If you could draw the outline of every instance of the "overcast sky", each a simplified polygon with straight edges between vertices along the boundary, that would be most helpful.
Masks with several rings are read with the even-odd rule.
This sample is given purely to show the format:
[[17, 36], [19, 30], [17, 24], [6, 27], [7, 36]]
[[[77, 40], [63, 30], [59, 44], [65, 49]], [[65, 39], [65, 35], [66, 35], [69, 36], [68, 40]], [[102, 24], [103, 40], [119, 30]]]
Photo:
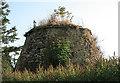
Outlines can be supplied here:
[[33, 0], [35, 1], [31, 0], [6, 0], [8, 3], [10, 7], [11, 12], [9, 16], [11, 23], [9, 26], [9, 27], [16, 26], [18, 31], [18, 37], [20, 37], [20, 40], [15, 43], [14, 45], [23, 45], [25, 41], [25, 37], [23, 35], [33, 27], [33, 20], [36, 20], [37, 24], [38, 23], [43, 19], [47, 19], [51, 13], [52, 14], [55, 11], [53, 10], [58, 8], [58, 6], [62, 6], [66, 7], [66, 10], [70, 11], [74, 17], [73, 19], [73, 23], [77, 24], [82, 25], [86, 28], [90, 29], [94, 35], [98, 38], [98, 44], [100, 45], [103, 52], [106, 57], [109, 55], [109, 56], [113, 56], [113, 52], [115, 51], [117, 56], [118, 56], [118, 1], [120, 0]]

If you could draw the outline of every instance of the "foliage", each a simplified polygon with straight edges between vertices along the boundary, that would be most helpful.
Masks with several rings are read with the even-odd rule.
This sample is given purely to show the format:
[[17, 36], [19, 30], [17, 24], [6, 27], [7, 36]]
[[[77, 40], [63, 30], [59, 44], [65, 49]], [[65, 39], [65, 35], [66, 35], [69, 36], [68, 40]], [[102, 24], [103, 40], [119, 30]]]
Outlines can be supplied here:
[[70, 24], [74, 24], [72, 22], [73, 16], [71, 16], [72, 13], [68, 11], [67, 12], [65, 7], [63, 7], [59, 6], [58, 9], [54, 9], [54, 13], [50, 15], [51, 16], [47, 19], [43, 19], [43, 20], [39, 22], [39, 26], [53, 25], [59, 25], [68, 24], [66, 25]]
[[31, 71], [25, 69], [25, 71], [23, 73], [18, 71], [12, 72], [12, 71], [7, 69], [3, 75], [3, 81], [120, 81], [120, 77], [118, 75], [120, 72], [119, 68], [118, 70], [119, 64], [117, 59], [111, 59], [109, 60], [101, 58], [102, 59], [100, 59], [95, 63], [97, 64], [93, 64], [89, 63], [89, 64], [82, 67], [81, 67], [79, 63], [76, 67], [73, 67], [73, 65], [70, 61], [68, 65], [67, 63], [65, 68], [64, 66], [60, 64], [55, 68], [51, 64], [47, 70], [42, 69], [44, 68], [39, 66], [39, 68], [36, 72], [36, 74], [31, 72]]
[[2, 43], [2, 57], [3, 61], [2, 59], [2, 66], [4, 71], [7, 67], [12, 67], [11, 59], [12, 59], [10, 55], [11, 51], [12, 52], [16, 55], [20, 53], [17, 52], [20, 51], [21, 47], [20, 45], [20, 47], [12, 46], [8, 45], [11, 43], [15, 43], [14, 42], [19, 39], [18, 37], [17, 39], [17, 33], [16, 32], [17, 30], [15, 26], [11, 28], [8, 28], [7, 25], [10, 24], [10, 21], [7, 16], [8, 16], [10, 12], [9, 7], [9, 5], [4, 1], [6, 0], [1, 0], [0, 3], [1, 1], [0, 6], [1, 6], [0, 11], [0, 24], [1, 22], [0, 26], [1, 34], [2, 38], [1, 36], [2, 40], [1, 38], [0, 43]]
[[71, 52], [72, 52], [70, 48], [70, 41], [64, 41], [66, 40], [60, 41], [62, 40], [57, 40], [56, 39], [55, 44], [48, 46], [48, 47], [45, 52], [45, 55], [48, 55], [49, 59], [49, 61], [53, 66], [57, 66], [59, 63], [63, 65], [65, 65], [67, 63], [71, 56]]
[[65, 18], [66, 16], [67, 21], [70, 17], [71, 14], [73, 14], [68, 11], [67, 12], [65, 7], [63, 7], [59, 6], [57, 11], [57, 9], [54, 9], [55, 15], [59, 17], [59, 15], [62, 20], [61, 20], [62, 22]]

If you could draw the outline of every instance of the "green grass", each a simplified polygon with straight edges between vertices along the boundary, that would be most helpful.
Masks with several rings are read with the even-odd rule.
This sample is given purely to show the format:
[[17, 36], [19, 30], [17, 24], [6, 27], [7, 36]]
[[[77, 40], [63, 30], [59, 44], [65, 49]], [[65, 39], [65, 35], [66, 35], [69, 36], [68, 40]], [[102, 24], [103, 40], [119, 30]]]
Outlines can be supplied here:
[[51, 64], [47, 70], [44, 70], [43, 67], [39, 67], [37, 71], [35, 72], [37, 73], [33, 73], [30, 71], [25, 69], [25, 71], [23, 73], [19, 71], [12, 72], [14, 71], [7, 69], [2, 75], [2, 80], [5, 81], [120, 81], [120, 66], [117, 59], [113, 58], [112, 58], [108, 60], [103, 58], [99, 58], [99, 60], [95, 61], [95, 63], [94, 64], [89, 62], [89, 59], [88, 62], [90, 64], [82, 66], [79, 63], [77, 66], [73, 67], [73, 65], [69, 60], [69, 64], [66, 64], [66, 67], [63, 67], [63, 66], [59, 64], [60, 65], [55, 68], [54, 69], [52, 65]]

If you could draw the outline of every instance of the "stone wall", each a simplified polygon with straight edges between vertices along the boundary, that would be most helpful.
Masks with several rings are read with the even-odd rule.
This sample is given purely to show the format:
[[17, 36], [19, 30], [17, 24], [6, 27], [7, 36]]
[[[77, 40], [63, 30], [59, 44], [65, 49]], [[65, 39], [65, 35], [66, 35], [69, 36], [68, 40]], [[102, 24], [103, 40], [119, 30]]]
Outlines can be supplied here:
[[56, 39], [70, 41], [71, 43], [71, 50], [73, 51], [73, 55], [72, 62], [75, 63], [81, 63], [83, 58], [88, 58], [92, 56], [93, 56], [95, 44], [93, 40], [92, 35], [90, 30], [86, 28], [82, 28], [81, 26], [63, 25], [59, 26], [52, 25], [50, 26], [46, 26], [34, 28], [32, 29], [28, 32], [25, 35], [26, 38], [25, 43], [19, 58], [17, 63], [16, 65], [16, 69], [19, 70], [23, 71], [25, 67], [26, 68], [28, 69], [30, 68], [33, 72], [37, 67], [38, 69], [39, 63], [41, 66], [42, 64], [44, 68], [47, 68], [49, 64], [47, 55], [44, 55], [44, 52], [47, 47], [51, 44], [55, 42], [53, 41]]

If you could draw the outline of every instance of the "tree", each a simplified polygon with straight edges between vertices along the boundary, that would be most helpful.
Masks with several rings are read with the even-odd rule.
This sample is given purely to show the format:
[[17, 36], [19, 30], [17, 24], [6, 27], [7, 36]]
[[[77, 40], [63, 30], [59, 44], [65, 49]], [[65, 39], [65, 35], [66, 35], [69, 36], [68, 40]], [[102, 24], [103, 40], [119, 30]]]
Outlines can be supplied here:
[[4, 69], [8, 68], [12, 68], [12, 61], [11, 63], [12, 58], [11, 57], [13, 56], [10, 56], [10, 53], [14, 53], [15, 55], [14, 56], [19, 54], [18, 50], [19, 52], [22, 46], [16, 47], [18, 46], [10, 46], [10, 44], [15, 42], [15, 41], [19, 39], [18, 37], [17, 39], [17, 33], [16, 32], [17, 30], [15, 26], [9, 29], [8, 29], [7, 25], [10, 24], [10, 21], [7, 16], [8, 16], [10, 12], [9, 7], [9, 6], [5, 0], [1, 0], [0, 3], [0, 8], [1, 6], [0, 11], [0, 24], [1, 36], [0, 43], [2, 43], [2, 69], [4, 72]]
[[70, 16], [72, 13], [68, 11], [67, 12], [65, 7], [63, 7], [59, 6], [57, 11], [57, 9], [54, 9], [54, 11], [57, 17], [58, 16], [59, 17], [60, 15], [61, 21], [64, 21], [65, 20], [65, 16], [67, 21], [69, 18], [71, 19], [68, 21], [71, 21], [73, 17], [73, 16], [70, 17]]

